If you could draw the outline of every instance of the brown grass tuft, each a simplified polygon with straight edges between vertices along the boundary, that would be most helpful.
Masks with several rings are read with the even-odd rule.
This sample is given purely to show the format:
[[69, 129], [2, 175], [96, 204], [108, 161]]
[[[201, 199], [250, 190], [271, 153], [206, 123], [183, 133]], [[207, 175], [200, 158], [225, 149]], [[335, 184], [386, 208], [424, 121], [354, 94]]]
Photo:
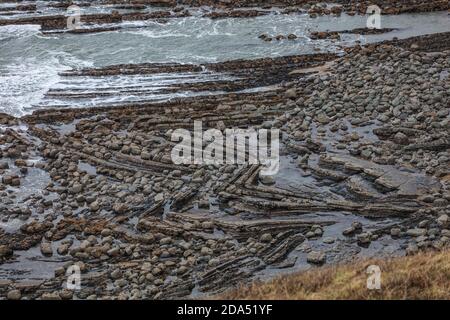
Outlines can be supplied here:
[[[437, 253], [423, 253], [413, 256], [385, 260], [381, 259], [373, 259], [361, 261], [350, 264], [334, 266], [327, 266], [300, 273], [281, 276], [267, 282], [255, 282], [248, 286], [242, 286], [217, 297], [221, 299], [246, 300], [244, 299], [257, 300], [263, 299], [274, 300], [340, 299], [450, 299], [450, 250]], [[368, 290], [366, 285], [368, 276], [366, 270], [369, 265], [378, 265], [381, 270], [381, 290]]]

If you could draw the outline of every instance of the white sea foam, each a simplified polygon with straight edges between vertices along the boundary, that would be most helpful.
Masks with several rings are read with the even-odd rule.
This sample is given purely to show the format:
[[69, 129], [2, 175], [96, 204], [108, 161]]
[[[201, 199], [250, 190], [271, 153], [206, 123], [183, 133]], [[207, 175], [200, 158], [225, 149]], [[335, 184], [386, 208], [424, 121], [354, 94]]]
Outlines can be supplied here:
[[87, 67], [93, 64], [81, 61], [64, 52], [52, 52], [43, 59], [42, 57], [17, 57], [13, 62], [6, 65], [0, 65], [0, 112], [4, 112], [16, 116], [20, 116], [31, 113], [34, 109], [34, 106], [39, 105], [42, 101], [46, 92], [60, 81], [60, 77], [57, 73], [71, 68], [69, 66], [82, 66]]
[[0, 26], [0, 49], [3, 45], [7, 45], [8, 40], [10, 40], [18, 38], [23, 38], [35, 35], [39, 33], [40, 31], [40, 26], [38, 25], [8, 25], [4, 26]]
[[9, 65], [0, 69], [0, 111], [8, 113], [17, 116], [23, 115], [32, 111], [32, 106], [40, 102], [48, 88], [59, 81], [58, 73], [57, 60], [53, 59], [48, 61], [31, 58], [25, 59], [21, 58], [17, 58], [15, 63]]

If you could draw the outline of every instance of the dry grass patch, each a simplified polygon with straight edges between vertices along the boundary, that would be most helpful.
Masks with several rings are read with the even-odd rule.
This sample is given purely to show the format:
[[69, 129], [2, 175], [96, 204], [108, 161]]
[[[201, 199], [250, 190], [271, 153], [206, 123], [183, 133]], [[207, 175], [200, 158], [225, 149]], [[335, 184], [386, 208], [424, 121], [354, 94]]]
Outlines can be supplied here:
[[[422, 253], [417, 255], [386, 260], [380, 259], [371, 259], [344, 265], [328, 266], [313, 269], [305, 272], [282, 276], [267, 282], [256, 282], [248, 286], [242, 286], [226, 293], [218, 298], [227, 299], [259, 299], [280, 300], [325, 299], [450, 299], [450, 250], [438, 253]], [[369, 265], [378, 265], [381, 270], [381, 290], [367, 290], [367, 279], [369, 275], [366, 271]]]

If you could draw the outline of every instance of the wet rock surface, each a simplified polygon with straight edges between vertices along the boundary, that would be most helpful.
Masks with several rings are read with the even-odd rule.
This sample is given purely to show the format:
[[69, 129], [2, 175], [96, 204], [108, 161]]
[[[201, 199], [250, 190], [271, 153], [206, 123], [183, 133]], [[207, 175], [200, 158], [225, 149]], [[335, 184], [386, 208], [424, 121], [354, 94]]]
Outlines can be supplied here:
[[341, 36], [341, 34], [351, 33], [352, 34], [369, 35], [386, 33], [396, 30], [392, 28], [368, 29], [370, 28], [357, 28], [355, 29], [350, 30], [334, 31], [317, 31], [311, 32], [310, 37], [310, 39], [316, 40], [323, 39], [333, 39], [340, 40]]
[[[21, 118], [0, 114], [0, 299], [160, 299], [193, 297], [220, 292], [239, 283], [262, 277], [370, 256], [389, 256], [413, 254], [421, 250], [441, 250], [448, 246], [450, 237], [450, 130], [449, 97], [450, 91], [448, 33], [345, 49], [344, 55], [323, 54], [193, 65], [169, 64], [134, 64], [75, 70], [60, 75], [67, 79], [170, 73], [213, 71], [228, 73], [234, 78], [228, 81], [183, 84], [192, 91], [218, 87], [224, 92], [198, 97], [179, 98], [164, 102], [145, 101], [125, 103], [107, 107], [46, 109]], [[213, 128], [223, 132], [227, 128], [277, 128], [281, 131], [279, 172], [270, 178], [260, 174], [262, 168], [257, 165], [175, 165], [171, 158], [173, 129], [193, 130], [193, 120], [202, 121], [204, 130]], [[49, 89], [47, 95], [69, 96], [73, 99], [96, 98], [106, 92], [76, 93]], [[81, 288], [74, 290], [66, 288], [74, 269], [81, 273]], [[419, 10], [433, 10], [441, 2], [429, 2]], [[184, 5], [199, 5], [204, 1], [188, 2]], [[233, 8], [249, 3], [238, 0]], [[135, 2], [129, 5], [146, 5], [152, 2]], [[157, 5], [175, 5], [171, 0]]]

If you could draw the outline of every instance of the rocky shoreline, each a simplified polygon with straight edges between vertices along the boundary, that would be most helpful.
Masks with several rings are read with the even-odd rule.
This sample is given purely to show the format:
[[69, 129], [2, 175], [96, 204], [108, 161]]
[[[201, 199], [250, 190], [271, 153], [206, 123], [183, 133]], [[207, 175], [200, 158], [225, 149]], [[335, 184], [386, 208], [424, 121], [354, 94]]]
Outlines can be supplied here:
[[[348, 261], [359, 257], [409, 255], [424, 250], [442, 250], [450, 244], [450, 77], [449, 32], [346, 49], [345, 55], [324, 54], [253, 60], [241, 60], [201, 65], [155, 64], [123, 65], [70, 71], [62, 75], [94, 77], [130, 74], [196, 72], [203, 70], [228, 73], [240, 80], [216, 83], [225, 92], [205, 96], [174, 99], [166, 102], [130, 103], [103, 108], [57, 109], [40, 110], [19, 119], [0, 113], [0, 299], [154, 299], [193, 298], [221, 292], [240, 283], [282, 272], [305, 269], [318, 265]], [[180, 128], [193, 129], [193, 120], [202, 121], [204, 128], [278, 128], [282, 131], [280, 172], [270, 180], [260, 175], [260, 167], [253, 165], [174, 165], [169, 155], [175, 143], [170, 140], [171, 131]], [[75, 265], [81, 269], [81, 290], [72, 291], [65, 288], [69, 269]], [[203, 90], [212, 85], [205, 82], [189, 85], [190, 90]], [[29, 267], [31, 274], [21, 275], [20, 266]], [[75, 94], [49, 90], [49, 95]], [[44, 275], [33, 272], [43, 267], [49, 272]], [[263, 91], [244, 91], [265, 86]]]

